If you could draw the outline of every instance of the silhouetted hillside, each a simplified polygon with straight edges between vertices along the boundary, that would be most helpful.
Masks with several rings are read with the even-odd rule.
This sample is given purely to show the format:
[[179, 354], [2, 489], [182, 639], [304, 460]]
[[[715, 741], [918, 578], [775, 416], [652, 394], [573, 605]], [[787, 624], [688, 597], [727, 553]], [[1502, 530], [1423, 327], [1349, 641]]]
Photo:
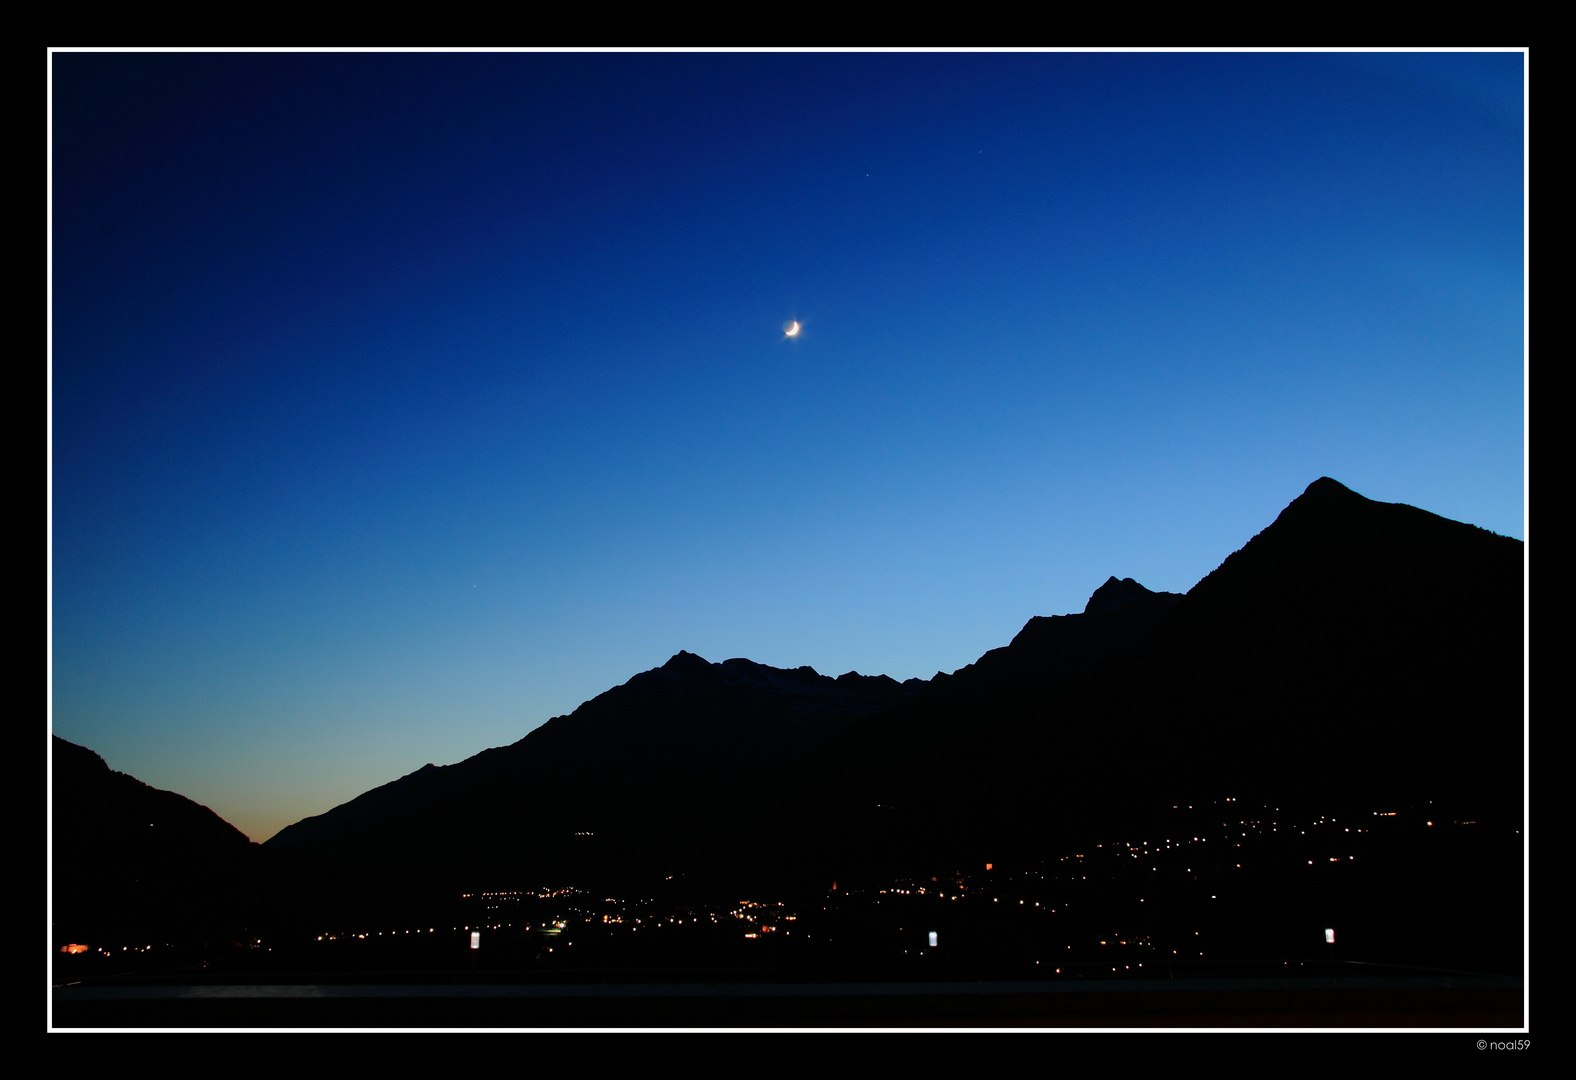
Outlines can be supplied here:
[[1132, 673], [1152, 708], [1172, 704], [1170, 751], [1197, 768], [1202, 779], [1235, 779], [1240, 786], [1270, 795], [1386, 792], [1395, 796], [1450, 795], [1500, 806], [1519, 805], [1521, 783], [1523, 630], [1522, 543], [1405, 505], [1374, 502], [1322, 477], [1264, 530], [1194, 587], [1156, 636], [1150, 652]]
[[90, 937], [109, 924], [119, 931], [141, 928], [155, 933], [177, 927], [188, 933], [229, 921], [240, 907], [238, 891], [258, 846], [208, 808], [178, 794], [154, 788], [126, 774], [111, 770], [95, 752], [53, 735], [52, 802], [55, 923], [59, 930]]
[[941, 852], [960, 859], [988, 851], [1028, 850], [1122, 828], [1169, 804], [1237, 792], [1273, 803], [1448, 798], [1514, 816], [1521, 792], [1521, 543], [1403, 505], [1376, 503], [1325, 477], [1313, 484], [1270, 525], [1180, 599], [1111, 578], [1079, 616], [1032, 620], [1013, 643], [849, 733], [781, 778], [778, 797], [801, 806], [798, 857], [831, 856], [850, 867]]
[[[993, 650], [949, 677], [960, 687], [982, 687], [997, 683], [1049, 682], [1082, 673], [1104, 659], [1130, 651], [1143, 642], [1182, 599], [1181, 593], [1154, 593], [1130, 578], [1119, 580], [1112, 576], [1092, 594], [1082, 614], [1031, 618], [1009, 645]], [[937, 686], [950, 685], [945, 675]]]
[[1449, 797], [1512, 814], [1521, 787], [1521, 543], [1403, 505], [1374, 503], [1325, 477], [1184, 596], [1152, 592], [1131, 579], [1109, 578], [1079, 614], [1031, 619], [1012, 642], [953, 674], [901, 685], [883, 676], [824, 677], [807, 668], [780, 670], [737, 659], [716, 665], [684, 652], [524, 737], [449, 767], [428, 767], [279, 833], [266, 847], [306, 868], [315, 888], [353, 890], [374, 879], [426, 883], [662, 872], [816, 879], [938, 859], [974, 860], [982, 851], [1031, 851], [1119, 827], [1179, 798], [1239, 792], [1274, 802]]
[[426, 767], [330, 811], [287, 827], [265, 844], [271, 854], [299, 860], [318, 883], [352, 889], [369, 876], [413, 882], [487, 880], [532, 871], [545, 875], [582, 874], [602, 868], [645, 868], [715, 833], [739, 808], [734, 801], [786, 763], [809, 754], [856, 720], [888, 708], [915, 691], [885, 676], [822, 676], [809, 667], [777, 669], [738, 658], [714, 664], [682, 651], [659, 668], [647, 671], [535, 730], [513, 745], [488, 750], [455, 765]]

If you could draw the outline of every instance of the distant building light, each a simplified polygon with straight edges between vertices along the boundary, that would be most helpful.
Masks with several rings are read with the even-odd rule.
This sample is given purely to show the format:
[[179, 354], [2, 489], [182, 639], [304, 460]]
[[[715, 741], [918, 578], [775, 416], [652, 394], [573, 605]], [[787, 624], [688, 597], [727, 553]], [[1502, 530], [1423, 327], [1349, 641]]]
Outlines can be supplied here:
[[928, 942], [929, 946], [934, 947], [938, 945], [938, 933], [935, 931], [930, 931], [928, 935]]
[[993, 863], [987, 862], [985, 865], [985, 870], [989, 871], [993, 869]]
[[[89, 946], [84, 944], [77, 944], [73, 943], [62, 946], [60, 951], [69, 954], [77, 954], [89, 951]], [[932, 935], [932, 939], [934, 939], [934, 935]], [[934, 944], [934, 940], [932, 940], [932, 944]]]
[[470, 935], [470, 947], [473, 951], [479, 949], [479, 945], [480, 935], [479, 931], [473, 931]]
[[1333, 945], [1335, 938], [1335, 932], [1332, 927], [1325, 930], [1325, 939], [1327, 943]]

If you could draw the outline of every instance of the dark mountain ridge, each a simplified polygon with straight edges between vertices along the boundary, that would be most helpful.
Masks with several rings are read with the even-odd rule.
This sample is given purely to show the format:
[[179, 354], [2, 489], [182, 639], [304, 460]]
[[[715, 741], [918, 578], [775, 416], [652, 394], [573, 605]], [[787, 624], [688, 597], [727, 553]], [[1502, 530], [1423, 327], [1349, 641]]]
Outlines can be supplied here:
[[486, 868], [488, 873], [585, 872], [588, 867], [706, 865], [727, 874], [747, 864], [806, 873], [931, 851], [1031, 845], [1077, 835], [1188, 792], [1229, 788], [1285, 799], [1323, 794], [1354, 798], [1450, 791], [1509, 806], [1520, 793], [1520, 766], [1483, 771], [1481, 749], [1492, 744], [1520, 762], [1521, 543], [1401, 504], [1377, 504], [1324, 477], [1184, 596], [1150, 591], [1131, 579], [1108, 578], [1079, 614], [1032, 618], [1011, 642], [952, 674], [900, 685], [884, 676], [825, 677], [808, 668], [776, 669], [739, 659], [712, 665], [686, 651], [506, 746], [443, 769], [427, 768], [278, 834], [267, 846], [281, 852], [452, 871]]
[[122, 927], [205, 926], [218, 906], [232, 907], [235, 887], [252, 865], [259, 846], [207, 807], [176, 793], [152, 787], [124, 773], [113, 771], [97, 753], [52, 735], [52, 795], [54, 918], [57, 927], [79, 929], [84, 936], [92, 936], [107, 919]]
[[923, 681], [767, 667], [741, 658], [713, 664], [685, 651], [509, 744], [444, 767], [430, 765], [280, 832], [263, 846], [279, 881], [293, 881], [298, 907], [339, 895], [690, 873], [726, 880], [822, 881], [1009, 852], [1028, 853], [1105, 834], [1181, 798], [1248, 793], [1271, 802], [1450, 797], [1507, 814], [1520, 813], [1522, 752], [1522, 543], [1407, 506], [1373, 502], [1324, 477], [1185, 595], [1152, 592], [1131, 579], [1108, 578], [1078, 614], [1032, 618], [1011, 642], [954, 673]]
[[[1131, 624], [1097, 634], [1094, 621], [1032, 620], [1012, 646], [983, 657], [972, 677], [938, 678], [930, 691], [865, 724], [798, 768], [782, 790], [816, 791], [824, 835], [844, 842], [858, 830], [832, 828], [832, 819], [868, 821], [877, 803], [886, 822], [851, 862], [898, 849], [1021, 849], [1123, 827], [1150, 808], [1233, 793], [1272, 802], [1450, 797], [1510, 816], [1519, 813], [1522, 773], [1522, 543], [1400, 504], [1379, 504], [1321, 477], [1266, 528], [1180, 599], [1108, 581], [1082, 616], [1130, 614]], [[1065, 628], [1089, 635], [1072, 650], [1053, 641]], [[1047, 660], [1078, 656], [1068, 667]]]
[[1151, 591], [1132, 579], [1111, 577], [1092, 594], [1082, 613], [1032, 618], [1007, 646], [988, 651], [979, 660], [937, 680], [937, 690], [944, 686], [978, 688], [994, 683], [1046, 682], [1061, 679], [1086, 671], [1107, 658], [1137, 648], [1174, 609], [1183, 594]]
[[779, 669], [738, 658], [716, 664], [683, 650], [662, 666], [641, 674], [539, 727], [514, 744], [493, 748], [449, 767], [429, 765], [327, 812], [291, 825], [266, 842], [270, 854], [302, 858], [327, 874], [393, 873], [410, 880], [480, 871], [503, 874], [534, 866], [547, 875], [584, 872], [588, 864], [645, 863], [687, 837], [707, 833], [725, 792], [745, 791], [784, 764], [808, 755], [856, 720], [884, 710], [916, 692], [917, 684], [850, 672], [833, 679], [809, 668]]
[[[1254, 785], [1267, 795], [1280, 790], [1405, 793], [1446, 792], [1520, 805], [1522, 736], [1523, 544], [1407, 505], [1369, 501], [1327, 477], [1319, 479], [1264, 530], [1194, 587], [1127, 674], [1147, 707], [1169, 706], [1178, 732], [1200, 751], [1178, 758], [1197, 762], [1201, 776], [1223, 779], [1278, 772], [1284, 779]], [[1506, 767], [1484, 765], [1484, 753], [1505, 754]]]

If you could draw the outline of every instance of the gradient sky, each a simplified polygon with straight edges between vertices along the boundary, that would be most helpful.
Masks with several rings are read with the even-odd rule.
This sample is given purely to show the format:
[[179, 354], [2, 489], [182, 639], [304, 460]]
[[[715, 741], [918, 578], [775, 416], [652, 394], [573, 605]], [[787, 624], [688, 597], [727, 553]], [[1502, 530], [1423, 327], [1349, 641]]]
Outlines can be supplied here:
[[139, 54], [52, 54], [52, 729], [142, 780], [204, 802], [257, 840], [409, 771], [503, 744], [678, 652], [906, 678], [953, 670], [1011, 639], [1030, 616], [1074, 612], [1109, 574], [1185, 592], [1323, 474], [1362, 493], [1525, 537], [1524, 60], [1519, 54]]

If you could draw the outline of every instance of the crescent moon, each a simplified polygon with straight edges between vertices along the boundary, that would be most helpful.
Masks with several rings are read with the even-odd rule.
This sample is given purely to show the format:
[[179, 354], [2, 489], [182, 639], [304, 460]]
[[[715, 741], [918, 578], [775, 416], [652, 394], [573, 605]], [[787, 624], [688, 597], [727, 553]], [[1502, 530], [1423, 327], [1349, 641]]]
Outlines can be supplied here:
[[793, 320], [789, 325], [785, 327], [785, 335], [789, 337], [795, 337], [800, 331], [801, 327], [797, 320]]

